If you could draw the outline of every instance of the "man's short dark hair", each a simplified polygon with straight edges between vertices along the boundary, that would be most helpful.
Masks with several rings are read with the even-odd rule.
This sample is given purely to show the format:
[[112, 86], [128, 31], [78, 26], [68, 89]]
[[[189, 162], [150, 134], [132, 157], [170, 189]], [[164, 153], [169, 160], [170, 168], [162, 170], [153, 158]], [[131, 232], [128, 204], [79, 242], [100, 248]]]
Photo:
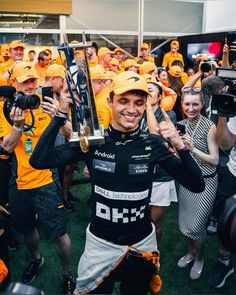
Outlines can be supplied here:
[[212, 75], [207, 77], [202, 80], [202, 90], [204, 95], [211, 96], [218, 93], [225, 87], [225, 83], [224, 82], [221, 78], [217, 76]]

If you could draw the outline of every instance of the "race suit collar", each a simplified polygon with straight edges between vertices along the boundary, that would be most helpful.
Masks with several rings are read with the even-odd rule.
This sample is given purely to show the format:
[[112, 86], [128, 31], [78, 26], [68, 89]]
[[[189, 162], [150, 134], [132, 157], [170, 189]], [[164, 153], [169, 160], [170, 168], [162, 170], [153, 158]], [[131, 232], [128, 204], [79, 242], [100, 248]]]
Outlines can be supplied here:
[[126, 140], [132, 140], [136, 138], [140, 137], [141, 132], [142, 132], [140, 128], [138, 128], [130, 132], [122, 132], [115, 129], [111, 126], [109, 126], [108, 131], [109, 136], [113, 138], [114, 139], [121, 141]]

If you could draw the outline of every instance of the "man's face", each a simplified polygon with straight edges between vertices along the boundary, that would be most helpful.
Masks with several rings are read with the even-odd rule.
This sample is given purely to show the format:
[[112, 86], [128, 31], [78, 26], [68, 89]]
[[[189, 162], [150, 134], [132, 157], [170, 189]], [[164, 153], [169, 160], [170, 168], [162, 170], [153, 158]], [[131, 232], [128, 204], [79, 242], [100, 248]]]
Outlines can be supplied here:
[[116, 65], [109, 64], [109, 67], [108, 67], [110, 71], [112, 71], [116, 73], [120, 72], [119, 71], [119, 67]]
[[127, 92], [125, 93], [120, 95], [114, 94], [113, 101], [110, 98], [108, 101], [109, 105], [112, 110], [112, 126], [116, 129], [123, 132], [129, 132], [134, 130], [138, 128], [138, 125], [142, 117], [143, 113], [145, 109], [146, 96], [145, 95], [141, 96], [132, 94], [134, 93]]
[[11, 57], [14, 61], [18, 60], [22, 60], [23, 58], [24, 52], [24, 48], [20, 47], [15, 47], [17, 48], [11, 48], [10, 51]]
[[176, 53], [178, 51], [178, 47], [174, 45], [171, 46], [171, 51], [172, 53]]
[[47, 67], [49, 65], [50, 61], [50, 60], [49, 56], [44, 56], [43, 60], [40, 60], [40, 63], [41, 67]]
[[102, 90], [106, 87], [105, 81], [98, 79], [93, 79], [92, 82], [93, 92], [95, 96]]
[[127, 70], [129, 71], [132, 71], [136, 73], [138, 73], [138, 68], [134, 66], [130, 66], [130, 68], [129, 66]]
[[53, 77], [52, 81], [53, 91], [55, 93], [60, 93], [63, 87], [64, 83], [64, 79], [62, 77], [56, 76], [57, 77]]
[[143, 57], [147, 57], [149, 53], [149, 50], [144, 48], [141, 49], [141, 54]]
[[112, 58], [112, 57], [110, 53], [107, 53], [103, 55], [103, 59], [105, 64], [108, 66]]
[[21, 91], [25, 94], [28, 95], [35, 94], [35, 92], [37, 84], [37, 79], [33, 78], [27, 80], [26, 81], [21, 83], [17, 82], [17, 80], [15, 80], [15, 85], [17, 89], [17, 91]]
[[121, 51], [117, 51], [114, 55], [114, 56], [117, 60], [122, 61], [123, 57], [123, 53]]

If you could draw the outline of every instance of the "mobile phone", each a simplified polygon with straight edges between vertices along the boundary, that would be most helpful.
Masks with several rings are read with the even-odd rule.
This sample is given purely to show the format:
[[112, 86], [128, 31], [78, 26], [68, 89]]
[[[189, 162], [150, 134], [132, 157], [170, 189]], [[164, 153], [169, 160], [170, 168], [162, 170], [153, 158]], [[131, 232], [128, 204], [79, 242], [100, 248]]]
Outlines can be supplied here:
[[176, 127], [179, 132], [180, 135], [184, 135], [186, 132], [186, 130], [185, 125], [178, 123], [176, 123]]
[[53, 98], [53, 87], [51, 86], [44, 86], [46, 87], [42, 87], [42, 101], [50, 102], [51, 101], [47, 100], [48, 99], [44, 97], [47, 96], [51, 98]]
[[233, 45], [236, 45], [236, 44], [233, 44], [234, 41], [236, 41], [236, 33], [227, 33], [227, 44], [229, 47]]

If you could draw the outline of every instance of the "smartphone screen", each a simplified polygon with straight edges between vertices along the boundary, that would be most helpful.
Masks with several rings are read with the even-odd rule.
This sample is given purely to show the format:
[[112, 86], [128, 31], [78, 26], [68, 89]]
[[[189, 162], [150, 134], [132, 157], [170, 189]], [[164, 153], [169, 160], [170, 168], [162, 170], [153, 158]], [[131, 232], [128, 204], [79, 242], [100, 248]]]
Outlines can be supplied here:
[[183, 125], [179, 123], [177, 123], [176, 126], [177, 130], [178, 130], [180, 135], [184, 135], [186, 132], [186, 130], [185, 125]]
[[53, 88], [52, 86], [48, 86], [46, 87], [42, 87], [42, 101], [50, 102], [50, 101], [46, 99], [48, 98], [44, 98], [47, 96], [51, 98], [53, 98]]

